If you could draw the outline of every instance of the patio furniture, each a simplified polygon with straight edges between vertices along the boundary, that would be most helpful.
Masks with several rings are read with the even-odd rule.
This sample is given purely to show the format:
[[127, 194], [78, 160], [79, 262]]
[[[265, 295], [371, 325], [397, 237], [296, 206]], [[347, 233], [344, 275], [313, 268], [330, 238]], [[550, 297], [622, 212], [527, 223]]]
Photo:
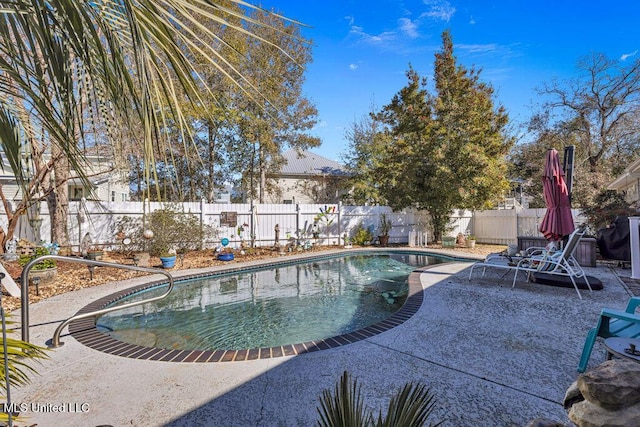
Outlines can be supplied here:
[[613, 337], [640, 338], [640, 315], [636, 314], [636, 310], [640, 304], [640, 297], [632, 297], [629, 301], [624, 311], [604, 308], [601, 312], [596, 327], [590, 330], [587, 335], [579, 364], [577, 368], [578, 372], [584, 372], [592, 352], [593, 347], [598, 336], [605, 338]]
[[581, 300], [582, 298], [576, 279], [580, 278], [584, 280], [589, 290], [592, 290], [584, 271], [573, 255], [581, 239], [584, 235], [586, 231], [584, 226], [580, 226], [570, 235], [562, 250], [554, 252], [544, 251], [537, 255], [522, 258], [515, 262], [499, 263], [493, 258], [488, 261], [474, 263], [471, 268], [469, 276], [470, 281], [475, 266], [483, 266], [483, 276], [487, 267], [515, 270], [512, 287], [515, 287], [518, 275], [521, 271], [527, 273], [527, 280], [531, 279], [531, 274], [537, 272], [544, 273], [549, 276], [553, 276], [568, 277]]
[[640, 339], [635, 338], [617, 337], [612, 337], [605, 339], [604, 343], [607, 354], [607, 360], [611, 360], [615, 354], [618, 358], [628, 359], [640, 363]]

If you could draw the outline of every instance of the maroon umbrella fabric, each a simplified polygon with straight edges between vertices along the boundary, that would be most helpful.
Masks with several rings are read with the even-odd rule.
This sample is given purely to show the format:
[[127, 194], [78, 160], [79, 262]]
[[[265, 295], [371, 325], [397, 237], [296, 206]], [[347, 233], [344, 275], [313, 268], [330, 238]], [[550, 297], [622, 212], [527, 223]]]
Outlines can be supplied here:
[[567, 185], [566, 184], [563, 170], [560, 164], [559, 156], [557, 150], [550, 148], [547, 152], [544, 173], [542, 178], [543, 182], [543, 193], [547, 207], [547, 210], [538, 230], [550, 241], [557, 241], [570, 234], [574, 231], [575, 227], [572, 216]]

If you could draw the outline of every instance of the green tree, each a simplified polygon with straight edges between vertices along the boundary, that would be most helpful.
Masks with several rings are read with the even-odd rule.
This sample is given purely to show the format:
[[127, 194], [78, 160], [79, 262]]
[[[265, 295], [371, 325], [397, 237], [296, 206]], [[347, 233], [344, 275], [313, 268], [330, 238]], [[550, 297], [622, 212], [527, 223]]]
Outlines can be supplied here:
[[[286, 23], [274, 15], [258, 9], [251, 16], [257, 24], [249, 24], [248, 29], [260, 38], [252, 37], [246, 39], [246, 55], [242, 58], [239, 66], [242, 73], [251, 84], [263, 97], [264, 103], [254, 102], [255, 97], [245, 92], [238, 93], [232, 104], [242, 113], [237, 122], [237, 138], [229, 150], [229, 166], [236, 170], [249, 171], [244, 175], [245, 186], [262, 204], [265, 200], [265, 194], [271, 184], [268, 179], [270, 173], [278, 172], [283, 160], [281, 154], [287, 148], [306, 149], [320, 145], [319, 139], [306, 133], [316, 124], [317, 108], [301, 94], [306, 65], [311, 62], [311, 43], [301, 36], [299, 26]], [[254, 177], [252, 189], [248, 178], [251, 173]], [[282, 51], [274, 47], [282, 47]]]
[[364, 160], [372, 175], [377, 177], [378, 202], [388, 204], [395, 209], [411, 206], [427, 210], [430, 215], [435, 237], [439, 238], [444, 230], [453, 209], [478, 209], [489, 206], [500, 199], [509, 188], [505, 157], [513, 142], [506, 132], [508, 116], [502, 107], [494, 108], [492, 87], [480, 80], [480, 72], [457, 65], [450, 33], [446, 31], [442, 34], [443, 48], [436, 55], [434, 70], [435, 89], [433, 94], [429, 93], [426, 80], [410, 67], [407, 73], [408, 82], [380, 112], [372, 116], [384, 127], [365, 143], [351, 146], [358, 152], [352, 157]]
[[343, 160], [350, 173], [348, 184], [350, 191], [345, 197], [345, 201], [356, 204], [387, 204], [387, 200], [381, 195], [379, 178], [376, 174], [378, 170], [384, 163], [385, 135], [382, 131], [383, 125], [376, 117], [375, 108], [372, 104], [370, 113], [366, 115], [359, 120], [352, 123], [350, 128], [346, 131], [345, 136], [349, 142], [349, 150], [343, 155]]

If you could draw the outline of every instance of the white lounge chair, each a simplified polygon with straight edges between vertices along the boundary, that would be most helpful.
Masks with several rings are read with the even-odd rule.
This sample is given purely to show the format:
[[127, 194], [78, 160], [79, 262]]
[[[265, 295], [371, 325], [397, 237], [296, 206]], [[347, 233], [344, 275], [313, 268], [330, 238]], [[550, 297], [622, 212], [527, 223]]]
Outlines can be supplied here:
[[532, 273], [538, 272], [553, 276], [554, 275], [568, 277], [571, 281], [580, 299], [583, 299], [575, 279], [583, 278], [589, 290], [592, 291], [585, 272], [573, 256], [581, 239], [584, 235], [586, 231], [584, 226], [580, 226], [570, 235], [567, 242], [561, 251], [551, 252], [546, 251], [523, 258], [511, 263], [505, 262], [496, 262], [495, 258], [485, 261], [472, 264], [469, 276], [470, 281], [474, 268], [479, 267], [483, 267], [483, 276], [486, 268], [497, 268], [515, 270], [512, 287], [515, 287], [518, 275], [521, 271], [527, 273], [527, 280], [529, 280]]

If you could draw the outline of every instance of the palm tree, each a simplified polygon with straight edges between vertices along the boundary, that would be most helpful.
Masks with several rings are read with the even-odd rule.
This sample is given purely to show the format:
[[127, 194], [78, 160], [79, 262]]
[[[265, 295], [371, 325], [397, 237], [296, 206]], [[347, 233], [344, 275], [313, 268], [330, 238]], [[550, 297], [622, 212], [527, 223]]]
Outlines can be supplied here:
[[[371, 410], [365, 407], [361, 392], [361, 388], [356, 379], [352, 379], [351, 375], [345, 370], [333, 392], [327, 389], [323, 391], [320, 401], [320, 405], [317, 409], [320, 418], [317, 422], [317, 427], [421, 427], [426, 425], [435, 408], [434, 394], [422, 383], [406, 383], [399, 392], [394, 395], [389, 403], [386, 413], [383, 417], [381, 410], [376, 418]], [[441, 422], [428, 424], [432, 427], [439, 426]]]
[[[0, 0], [0, 144], [3, 160], [9, 164], [22, 189], [22, 202], [13, 207], [0, 186], [0, 198], [9, 219], [8, 231], [0, 238], [0, 253], [13, 234], [18, 218], [27, 211], [33, 200], [52, 200], [53, 212], [52, 227], [66, 230], [66, 185], [70, 169], [80, 172], [87, 188], [88, 178], [82, 174], [85, 164], [84, 148], [94, 146], [99, 139], [105, 140], [115, 156], [122, 154], [124, 139], [139, 141], [144, 154], [145, 177], [149, 178], [154, 170], [154, 153], [164, 142], [166, 125], [170, 123], [183, 131], [181, 141], [191, 141], [182, 107], [184, 96], [196, 107], [204, 105], [199, 94], [208, 91], [189, 59], [196, 54], [204, 57], [226, 77], [255, 97], [261, 96], [219, 52], [218, 48], [225, 43], [211, 28], [223, 26], [250, 35], [243, 27], [246, 9], [260, 9], [239, 0]], [[24, 383], [31, 368], [19, 356], [42, 357], [41, 349], [17, 340], [3, 340], [7, 386]], [[65, 233], [52, 238], [64, 246]], [[204, 25], [208, 21], [216, 22], [219, 26]]]
[[[12, 209], [0, 188], [0, 197], [7, 213], [11, 212], [8, 229], [0, 250], [11, 237], [18, 217], [26, 211], [32, 200], [62, 198], [53, 207], [59, 221], [66, 221], [65, 209], [66, 185], [69, 169], [84, 171], [84, 148], [94, 146], [97, 140], [104, 140], [113, 157], [120, 158], [124, 151], [123, 140], [137, 140], [144, 155], [144, 175], [149, 180], [154, 173], [154, 155], [167, 139], [166, 127], [169, 122], [182, 131], [181, 140], [187, 144], [191, 140], [182, 107], [185, 96], [195, 107], [203, 105], [200, 94], [208, 91], [189, 58], [197, 55], [205, 58], [225, 76], [254, 97], [261, 96], [220, 52], [225, 42], [213, 30], [222, 26], [247, 34], [242, 24], [248, 20], [257, 25], [264, 25], [245, 16], [246, 9], [261, 9], [239, 0], [100, 0], [95, 1], [61, 0], [0, 0], [0, 145], [23, 190], [23, 203]], [[65, 235], [53, 237], [62, 245]], [[80, 175], [87, 187], [86, 175]]]

